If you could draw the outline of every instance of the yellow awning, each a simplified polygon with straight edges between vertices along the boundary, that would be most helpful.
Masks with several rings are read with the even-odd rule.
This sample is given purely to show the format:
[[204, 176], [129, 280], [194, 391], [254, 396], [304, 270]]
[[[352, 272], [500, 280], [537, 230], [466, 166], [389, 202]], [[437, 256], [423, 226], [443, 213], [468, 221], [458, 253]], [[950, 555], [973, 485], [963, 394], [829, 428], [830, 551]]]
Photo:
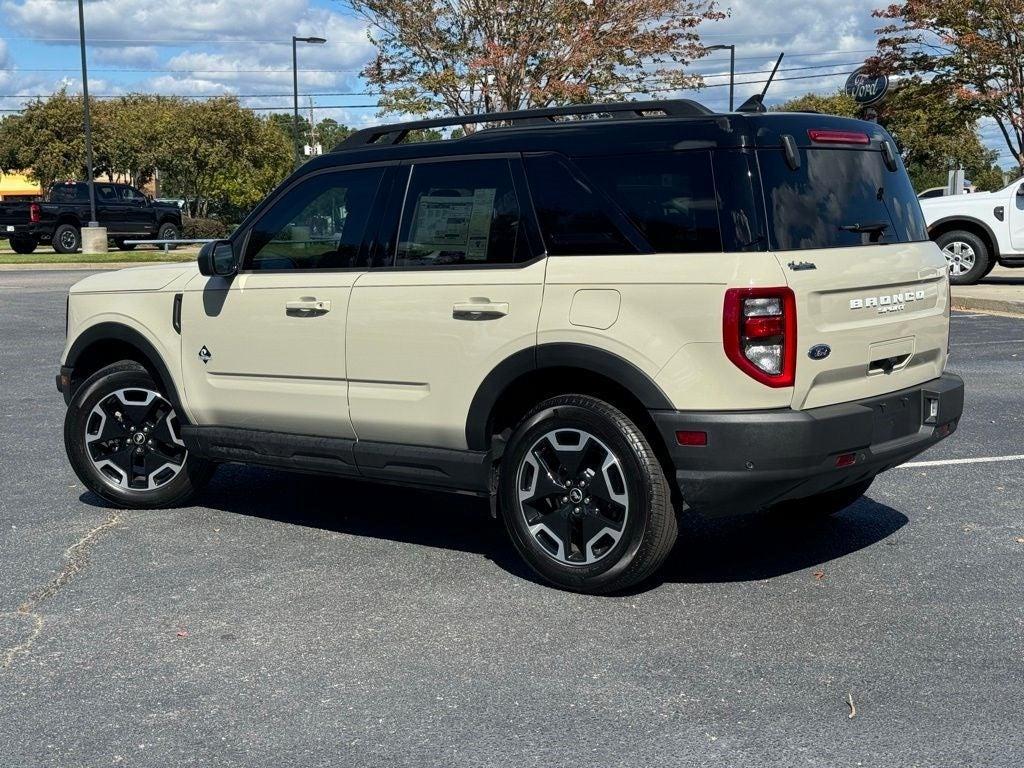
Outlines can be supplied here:
[[15, 173], [5, 174], [0, 175], [0, 196], [17, 195], [41, 195], [42, 191], [40, 185], [28, 179], [26, 175]]

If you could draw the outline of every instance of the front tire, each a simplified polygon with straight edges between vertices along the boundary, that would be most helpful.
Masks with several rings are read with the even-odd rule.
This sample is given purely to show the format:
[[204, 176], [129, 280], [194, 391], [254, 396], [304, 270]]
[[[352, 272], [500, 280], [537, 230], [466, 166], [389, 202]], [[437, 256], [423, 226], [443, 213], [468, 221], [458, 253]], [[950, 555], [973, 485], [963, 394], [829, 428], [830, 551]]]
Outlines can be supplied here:
[[36, 250], [38, 243], [34, 238], [26, 238], [18, 237], [10, 240], [10, 244], [13, 251], [18, 254], [31, 254]]
[[946, 259], [951, 283], [955, 285], [969, 285], [977, 283], [991, 270], [994, 261], [985, 243], [975, 234], [965, 231], [950, 231], [939, 236], [936, 241]]
[[606, 402], [584, 395], [566, 395], [543, 401], [525, 417], [512, 434], [503, 459], [499, 483], [502, 516], [513, 544], [530, 567], [541, 577], [560, 588], [596, 594], [620, 591], [646, 580], [657, 571], [671, 552], [679, 531], [665, 474], [644, 433], [623, 413]]
[[180, 421], [172, 405], [147, 371], [139, 363], [124, 361], [103, 368], [82, 384], [74, 395], [65, 417], [64, 436], [67, 455], [76, 474], [85, 486], [104, 499], [120, 507], [133, 508], [159, 508], [180, 505], [205, 485], [213, 470], [213, 464], [190, 455], [180, 437]]
[[52, 237], [52, 247], [57, 253], [66, 254], [76, 253], [79, 249], [81, 245], [81, 234], [79, 229], [73, 224], [66, 223], [58, 226], [55, 230]]

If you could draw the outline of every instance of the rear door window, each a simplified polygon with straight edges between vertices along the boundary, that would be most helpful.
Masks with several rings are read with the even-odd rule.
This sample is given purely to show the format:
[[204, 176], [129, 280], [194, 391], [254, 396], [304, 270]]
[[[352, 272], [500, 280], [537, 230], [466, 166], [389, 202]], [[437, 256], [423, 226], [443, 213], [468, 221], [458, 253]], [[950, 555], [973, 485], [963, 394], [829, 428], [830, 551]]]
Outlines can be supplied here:
[[554, 155], [538, 155], [524, 157], [529, 181], [530, 191], [548, 255], [588, 255], [632, 254], [642, 250], [625, 235], [615, 219], [615, 214], [600, 194], [575, 174], [561, 159]]
[[710, 152], [667, 152], [580, 159], [576, 161], [584, 171], [626, 214], [656, 252], [676, 253], [721, 252], [722, 248], [718, 207]]
[[927, 241], [927, 231], [918, 200], [904, 168], [888, 171], [880, 151], [863, 149], [813, 148], [799, 150], [800, 168], [791, 169], [781, 149], [765, 149], [757, 152], [764, 193], [771, 245], [777, 250], [794, 250]]

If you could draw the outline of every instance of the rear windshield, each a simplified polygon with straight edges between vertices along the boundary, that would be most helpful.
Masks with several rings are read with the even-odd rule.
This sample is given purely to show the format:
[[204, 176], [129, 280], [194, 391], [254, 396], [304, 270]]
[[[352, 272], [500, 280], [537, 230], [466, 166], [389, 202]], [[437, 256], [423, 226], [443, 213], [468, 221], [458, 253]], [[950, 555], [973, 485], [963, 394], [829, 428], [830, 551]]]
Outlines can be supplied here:
[[918, 200], [905, 170], [889, 171], [879, 150], [814, 148], [800, 150], [800, 167], [792, 171], [781, 149], [762, 150], [758, 153], [772, 248], [779, 250], [794, 250], [911, 242], [928, 240], [927, 231]]
[[50, 202], [67, 202], [88, 199], [88, 185], [83, 183], [76, 183], [72, 184], [58, 184], [51, 187], [50, 192]]

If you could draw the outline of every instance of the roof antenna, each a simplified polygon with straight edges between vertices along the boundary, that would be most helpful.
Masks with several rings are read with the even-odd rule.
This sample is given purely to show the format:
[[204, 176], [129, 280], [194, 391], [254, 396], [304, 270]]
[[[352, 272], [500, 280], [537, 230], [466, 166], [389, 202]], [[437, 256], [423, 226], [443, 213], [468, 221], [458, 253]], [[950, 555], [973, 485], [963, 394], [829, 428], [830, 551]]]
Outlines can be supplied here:
[[765, 84], [761, 94], [756, 94], [748, 99], [738, 108], [737, 112], [756, 113], [762, 113], [767, 111], [764, 105], [764, 98], [776, 74], [785, 54], [781, 52], [768, 79]]

